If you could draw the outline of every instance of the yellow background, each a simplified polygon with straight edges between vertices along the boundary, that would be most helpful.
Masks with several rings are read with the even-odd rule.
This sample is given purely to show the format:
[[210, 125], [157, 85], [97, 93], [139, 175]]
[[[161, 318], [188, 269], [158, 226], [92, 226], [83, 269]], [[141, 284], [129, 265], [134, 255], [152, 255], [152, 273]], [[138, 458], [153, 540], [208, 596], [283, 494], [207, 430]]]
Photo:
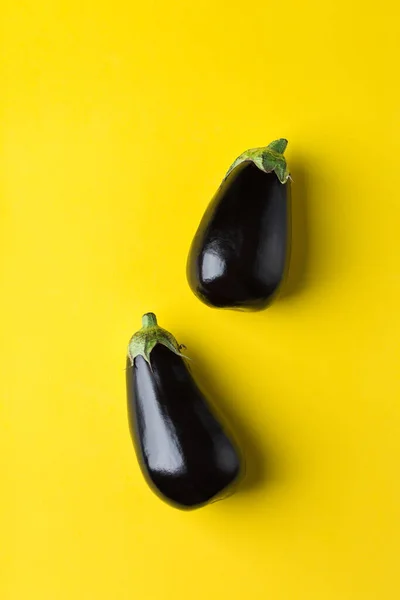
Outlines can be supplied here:
[[[0, 389], [0, 597], [4, 600], [245, 600], [394, 600], [399, 598], [400, 460], [400, 340], [399, 159], [398, 18], [390, 2], [252, 2], [205, 0], [196, 3], [170, 2], [4, 0], [1, 6], [0, 187], [1, 366]], [[126, 344], [148, 309], [188, 347], [196, 373], [232, 421], [249, 460], [249, 480], [239, 494], [193, 513], [181, 513], [162, 503], [147, 489], [137, 466], [127, 428], [124, 374]], [[282, 135], [290, 139], [287, 154], [293, 176], [294, 229], [292, 270], [286, 295], [269, 310], [254, 314], [209, 310], [192, 295], [184, 278], [187, 250], [202, 213], [231, 161], [247, 147], [263, 145]]]

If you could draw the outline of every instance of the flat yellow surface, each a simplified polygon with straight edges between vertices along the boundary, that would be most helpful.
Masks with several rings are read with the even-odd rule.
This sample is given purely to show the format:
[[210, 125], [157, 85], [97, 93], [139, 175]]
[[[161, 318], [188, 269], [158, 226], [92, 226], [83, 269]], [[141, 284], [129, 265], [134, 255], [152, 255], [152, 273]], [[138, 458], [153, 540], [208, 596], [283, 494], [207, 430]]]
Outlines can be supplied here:
[[[400, 326], [399, 159], [400, 143], [398, 17], [392, 3], [296, 1], [249, 3], [239, 1], [163, 2], [4, 0], [0, 9], [0, 304], [2, 317], [0, 339], [0, 599], [10, 600], [397, 600], [400, 596]], [[127, 429], [124, 374], [126, 344], [148, 309], [188, 347], [195, 371], [233, 423], [248, 458], [249, 480], [239, 494], [199, 511], [183, 513], [166, 506], [147, 489], [138, 468]], [[287, 294], [266, 311], [254, 314], [210, 310], [191, 294], [184, 277], [187, 250], [201, 215], [233, 158], [248, 147], [263, 145], [282, 135], [290, 139], [287, 154], [293, 176], [294, 229], [292, 270]]]

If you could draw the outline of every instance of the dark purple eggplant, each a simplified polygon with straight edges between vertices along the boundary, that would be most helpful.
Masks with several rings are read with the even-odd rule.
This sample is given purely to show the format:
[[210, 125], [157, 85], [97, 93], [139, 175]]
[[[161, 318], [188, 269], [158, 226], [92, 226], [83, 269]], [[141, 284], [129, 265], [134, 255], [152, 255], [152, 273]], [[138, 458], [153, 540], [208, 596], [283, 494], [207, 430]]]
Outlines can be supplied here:
[[233, 490], [242, 471], [242, 460], [237, 447], [211, 408], [207, 400], [196, 384], [181, 353], [181, 348], [171, 334], [158, 326], [154, 313], [147, 313], [142, 320], [142, 328], [130, 339], [127, 361], [127, 384], [128, 416], [131, 435], [141, 469], [150, 487], [164, 500], [176, 507], [186, 509], [199, 507], [224, 496]]
[[191, 246], [187, 264], [187, 274], [189, 285], [196, 296], [209, 306], [247, 310], [259, 310], [267, 307], [274, 298], [287, 274], [290, 250], [290, 177], [284, 155], [288, 140], [280, 139], [262, 148], [250, 149], [238, 157], [228, 171], [220, 187], [208, 207], [201, 221]]

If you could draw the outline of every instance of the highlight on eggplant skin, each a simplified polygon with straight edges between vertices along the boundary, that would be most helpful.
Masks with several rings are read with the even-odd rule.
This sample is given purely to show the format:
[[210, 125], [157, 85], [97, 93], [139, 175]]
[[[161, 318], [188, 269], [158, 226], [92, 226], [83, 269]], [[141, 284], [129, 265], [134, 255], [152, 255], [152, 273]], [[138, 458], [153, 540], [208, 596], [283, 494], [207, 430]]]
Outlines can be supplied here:
[[187, 277], [190, 288], [201, 301], [212, 307], [246, 310], [260, 310], [265, 308], [273, 301], [286, 277], [289, 265], [291, 238], [291, 213], [290, 176], [284, 154], [288, 141], [282, 138], [262, 148], [249, 149], [234, 161], [202, 218], [190, 248], [187, 264]]
[[148, 313], [142, 319], [143, 327], [131, 339], [128, 350], [126, 375], [129, 428], [140, 467], [149, 486], [160, 498], [177, 508], [186, 509], [198, 508], [232, 493], [244, 472], [244, 465], [238, 449], [192, 377], [178, 344], [171, 334], [158, 326], [154, 313]]

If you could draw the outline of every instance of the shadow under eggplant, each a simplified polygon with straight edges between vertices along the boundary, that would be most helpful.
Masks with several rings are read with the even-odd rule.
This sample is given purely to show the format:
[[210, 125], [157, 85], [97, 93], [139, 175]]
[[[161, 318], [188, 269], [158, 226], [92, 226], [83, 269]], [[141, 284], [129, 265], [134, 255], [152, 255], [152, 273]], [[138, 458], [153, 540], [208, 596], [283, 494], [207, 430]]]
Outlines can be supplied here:
[[[281, 479], [282, 474], [272, 448], [267, 451], [267, 456], [261, 449], [256, 438], [256, 434], [251, 431], [250, 425], [245, 423], [245, 417], [237, 413], [229, 403], [227, 396], [222, 389], [221, 383], [210, 371], [202, 358], [190, 350], [190, 360], [188, 364], [190, 370], [198, 385], [208, 399], [214, 411], [236, 443], [244, 458], [245, 470], [243, 477], [238, 486], [237, 493], [247, 492]], [[268, 440], [268, 432], [266, 431], [265, 435]]]
[[308, 195], [309, 185], [308, 175], [302, 163], [294, 161], [291, 165], [291, 174], [292, 178], [291, 189], [291, 247], [288, 271], [279, 293], [281, 299], [288, 298], [295, 295], [301, 294], [307, 286], [307, 272], [309, 264], [309, 236], [310, 236]]

